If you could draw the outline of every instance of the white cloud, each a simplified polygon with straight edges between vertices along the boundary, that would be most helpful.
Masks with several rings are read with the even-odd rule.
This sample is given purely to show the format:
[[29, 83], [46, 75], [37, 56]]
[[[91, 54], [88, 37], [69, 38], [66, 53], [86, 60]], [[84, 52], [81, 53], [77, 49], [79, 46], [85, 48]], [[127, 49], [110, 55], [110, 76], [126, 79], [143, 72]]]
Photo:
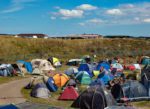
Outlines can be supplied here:
[[61, 15], [63, 19], [74, 18], [79, 18], [83, 16], [84, 12], [81, 10], [72, 10], [64, 9], [60, 9], [58, 13], [60, 14], [58, 15]]
[[98, 7], [88, 4], [82, 4], [82, 5], [75, 7], [80, 10], [86, 10], [84, 11], [89, 10], [87, 11], [91, 10], [95, 10], [99, 8]]
[[107, 14], [114, 15], [122, 15], [124, 13], [119, 9], [110, 9], [106, 11]]
[[79, 23], [80, 26], [85, 26], [85, 23]]
[[23, 7], [19, 6], [15, 6], [17, 7], [12, 7], [4, 10], [0, 12], [3, 13], [10, 13], [18, 11], [23, 9]]
[[25, 8], [26, 5], [25, 4], [37, 1], [35, 0], [11, 0], [11, 5], [9, 6], [5, 9], [0, 12], [0, 13], [4, 13], [2, 14], [7, 13], [12, 13], [18, 11], [19, 11]]
[[105, 22], [104, 21], [100, 19], [94, 18], [96, 19], [93, 19], [87, 20], [87, 23], [94, 23], [97, 24]]
[[143, 20], [143, 22], [148, 23], [150, 23], [150, 18], [147, 18]]

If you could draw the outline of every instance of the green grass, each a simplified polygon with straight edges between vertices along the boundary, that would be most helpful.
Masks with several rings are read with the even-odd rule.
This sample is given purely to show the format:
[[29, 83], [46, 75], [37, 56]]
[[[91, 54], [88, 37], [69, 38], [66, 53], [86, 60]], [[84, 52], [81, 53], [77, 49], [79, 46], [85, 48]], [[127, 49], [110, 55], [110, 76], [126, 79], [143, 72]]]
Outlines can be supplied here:
[[24, 96], [27, 100], [27, 101], [35, 103], [46, 104], [51, 106], [58, 107], [70, 108], [72, 107], [70, 107], [73, 102], [74, 101], [66, 101], [58, 100], [59, 95], [60, 97], [61, 90], [59, 90], [56, 92], [51, 92], [51, 94], [49, 98], [50, 99], [44, 99], [31, 97], [30, 94], [31, 90], [22, 89], [22, 92]]
[[135, 102], [131, 104], [134, 105], [134, 106], [139, 108], [142, 109], [150, 109], [150, 101], [143, 101], [139, 102]]

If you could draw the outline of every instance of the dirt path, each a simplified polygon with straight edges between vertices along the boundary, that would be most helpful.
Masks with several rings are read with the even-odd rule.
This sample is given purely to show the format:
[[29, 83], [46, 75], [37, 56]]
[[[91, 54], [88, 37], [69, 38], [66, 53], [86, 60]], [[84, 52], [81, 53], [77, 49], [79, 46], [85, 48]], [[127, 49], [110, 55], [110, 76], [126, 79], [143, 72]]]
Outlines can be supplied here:
[[23, 79], [14, 81], [7, 83], [1, 84], [0, 87], [0, 105], [4, 104], [15, 103], [15, 104], [22, 103], [26, 101], [23, 97], [21, 93], [21, 89], [26, 85], [29, 83], [30, 79], [31, 78], [25, 78], [27, 79]]

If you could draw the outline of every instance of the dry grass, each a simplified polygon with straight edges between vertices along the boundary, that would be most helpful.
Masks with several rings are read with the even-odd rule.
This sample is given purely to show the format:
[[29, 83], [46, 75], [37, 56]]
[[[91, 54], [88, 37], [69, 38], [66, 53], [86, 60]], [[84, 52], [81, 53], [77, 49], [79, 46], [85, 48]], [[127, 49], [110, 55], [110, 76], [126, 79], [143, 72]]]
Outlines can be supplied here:
[[26, 60], [30, 60], [34, 58], [47, 58], [50, 56], [55, 56], [59, 58], [64, 62], [71, 58], [79, 58], [87, 54], [91, 55], [96, 54], [98, 60], [101, 59], [108, 57], [106, 58], [111, 58], [115, 56], [126, 57], [128, 57], [128, 61], [132, 61], [132, 59], [135, 59], [142, 55], [149, 55], [150, 57], [150, 47], [149, 49], [150, 44], [150, 40], [138, 39], [99, 39], [93, 40], [95, 39], [89, 40], [73, 40], [43, 39], [32, 39], [22, 38], [4, 37], [0, 37], [0, 62], [14, 62], [21, 59]]

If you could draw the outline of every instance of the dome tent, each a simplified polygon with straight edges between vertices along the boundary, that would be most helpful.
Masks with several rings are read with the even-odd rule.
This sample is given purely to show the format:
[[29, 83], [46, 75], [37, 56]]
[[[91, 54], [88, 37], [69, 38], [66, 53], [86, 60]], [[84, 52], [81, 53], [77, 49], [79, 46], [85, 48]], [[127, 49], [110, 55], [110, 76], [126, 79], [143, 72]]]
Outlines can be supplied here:
[[43, 83], [38, 83], [38, 85], [37, 83], [33, 89], [32, 88], [31, 95], [32, 97], [43, 98], [49, 98], [50, 93], [45, 84]]
[[109, 92], [105, 89], [99, 86], [93, 86], [91, 87], [90, 87], [82, 93], [80, 95], [73, 103], [71, 106], [71, 107], [83, 109], [103, 109], [108, 106], [111, 106], [117, 104], [113, 101], [115, 101]]
[[86, 71], [81, 71], [76, 75], [75, 80], [81, 84], [87, 85], [91, 83], [91, 79], [89, 75]]

